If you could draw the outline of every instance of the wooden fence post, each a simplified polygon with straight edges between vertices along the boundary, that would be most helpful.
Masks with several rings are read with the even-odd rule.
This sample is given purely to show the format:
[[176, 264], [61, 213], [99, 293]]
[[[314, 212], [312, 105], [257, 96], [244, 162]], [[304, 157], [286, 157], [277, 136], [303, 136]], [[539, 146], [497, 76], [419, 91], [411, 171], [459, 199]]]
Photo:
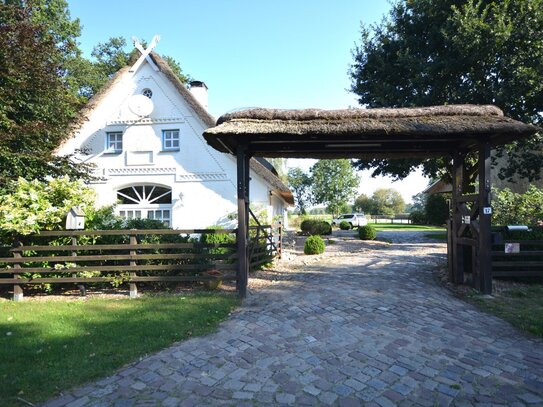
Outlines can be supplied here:
[[[82, 296], [86, 296], [87, 295], [86, 290], [86, 288], [84, 284], [78, 284], [77, 286], [80, 291], [80, 295]], [[72, 246], [77, 246], [77, 239], [76, 235], [71, 237], [71, 242]], [[76, 262], [77, 253], [76, 249], [71, 252], [71, 256], [75, 258], [74, 259]], [[77, 273], [72, 273], [72, 278], [77, 278]]]
[[[14, 284], [13, 289], [13, 300], [16, 301], [22, 301], [23, 299], [23, 291], [22, 286], [18, 284]], [[19, 240], [15, 240], [13, 244], [14, 249], [15, 248], [19, 248], [23, 246], [21, 242]], [[22, 258], [21, 252], [16, 250], [13, 254], [14, 258]], [[19, 263], [15, 263], [13, 267], [15, 269], [19, 269], [21, 268], [21, 264]], [[15, 280], [16, 279], [20, 279], [21, 277], [19, 273], [15, 273], [17, 274], [13, 274]]]
[[278, 232], [278, 236], [277, 249], [278, 259], [281, 259], [282, 257], [282, 225], [283, 224], [279, 223]]
[[[138, 294], [137, 290], [137, 286], [135, 282], [130, 282], [129, 286], [130, 288], [130, 298], [137, 298]], [[135, 234], [130, 234], [129, 243], [131, 245], [136, 245], [137, 243], [137, 238]], [[130, 250], [130, 255], [135, 256], [137, 252], [136, 252], [135, 248]], [[136, 266], [136, 261], [134, 260], [130, 260], [130, 265], [131, 267]], [[131, 271], [129, 274], [130, 277], [135, 277], [136, 273]]]

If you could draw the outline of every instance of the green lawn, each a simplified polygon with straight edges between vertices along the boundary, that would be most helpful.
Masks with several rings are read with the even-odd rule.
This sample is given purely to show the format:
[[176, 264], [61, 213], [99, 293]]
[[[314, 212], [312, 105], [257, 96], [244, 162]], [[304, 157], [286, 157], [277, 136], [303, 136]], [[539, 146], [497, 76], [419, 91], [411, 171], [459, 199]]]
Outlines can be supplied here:
[[506, 288], [500, 287], [490, 298], [479, 294], [468, 295], [468, 299], [484, 310], [503, 319], [508, 321], [513, 325], [522, 330], [543, 338], [543, 286], [540, 284], [516, 284]]
[[443, 227], [423, 225], [404, 224], [396, 223], [393, 224], [389, 223], [375, 223], [369, 222], [371, 223], [367, 223], [377, 229], [377, 231], [420, 231], [443, 231], [447, 230]]
[[433, 239], [445, 242], [447, 241], [447, 232], [445, 231], [441, 232], [438, 232], [426, 233], [423, 235], [427, 238]]
[[125, 299], [95, 299], [71, 301], [32, 301], [17, 303], [9, 301], [0, 302], [0, 406], [18, 406], [17, 397], [32, 402], [44, 401], [61, 391], [110, 374], [122, 366], [147, 354], [164, 348], [174, 343], [188, 338], [213, 332], [219, 323], [226, 318], [231, 310], [240, 303], [236, 296], [214, 294], [144, 297], [135, 300]]

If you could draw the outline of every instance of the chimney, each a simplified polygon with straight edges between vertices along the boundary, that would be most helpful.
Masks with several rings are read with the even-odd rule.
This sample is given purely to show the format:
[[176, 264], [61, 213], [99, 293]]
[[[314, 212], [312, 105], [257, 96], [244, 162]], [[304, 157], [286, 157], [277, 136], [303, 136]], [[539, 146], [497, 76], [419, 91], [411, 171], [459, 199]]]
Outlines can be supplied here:
[[190, 91], [197, 101], [208, 111], [208, 88], [203, 81], [190, 81]]

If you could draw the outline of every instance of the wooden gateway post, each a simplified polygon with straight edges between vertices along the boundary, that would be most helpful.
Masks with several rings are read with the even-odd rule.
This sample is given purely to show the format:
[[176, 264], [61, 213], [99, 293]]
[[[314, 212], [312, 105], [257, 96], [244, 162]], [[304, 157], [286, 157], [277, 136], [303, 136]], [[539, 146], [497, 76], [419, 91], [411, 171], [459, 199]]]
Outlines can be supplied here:
[[[237, 156], [238, 174], [238, 271], [237, 286], [240, 296], [246, 296], [248, 264], [249, 157], [281, 157], [327, 159], [348, 158], [372, 159], [376, 158], [393, 159], [451, 157], [453, 164], [453, 184], [451, 234], [448, 239], [450, 280], [457, 284], [463, 284], [466, 262], [471, 258], [472, 285], [484, 293], [492, 293], [490, 177], [490, 152], [492, 147], [532, 136], [540, 129], [503, 116], [503, 111], [494, 106], [449, 105], [418, 108], [326, 110], [310, 109], [301, 110], [249, 109], [226, 114], [220, 117], [216, 126], [205, 131], [204, 137], [209, 145], [219, 151]], [[467, 183], [464, 167], [466, 154], [478, 154], [478, 192], [466, 195], [463, 186]]]
[[250, 181], [249, 176], [250, 167], [249, 164], [250, 156], [246, 145], [239, 145], [237, 148], [237, 190], [238, 212], [237, 247], [237, 259], [238, 263], [237, 278], [237, 289], [240, 296], [245, 299], [247, 289], [249, 265], [248, 250], [249, 228], [249, 185]]

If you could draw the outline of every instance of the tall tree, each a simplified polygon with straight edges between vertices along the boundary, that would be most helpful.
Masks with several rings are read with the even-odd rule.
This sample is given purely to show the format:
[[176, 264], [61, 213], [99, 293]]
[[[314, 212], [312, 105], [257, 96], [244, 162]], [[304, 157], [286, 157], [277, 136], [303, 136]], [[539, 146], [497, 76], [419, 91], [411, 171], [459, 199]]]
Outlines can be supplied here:
[[[359, 96], [359, 102], [370, 107], [403, 107], [461, 103], [494, 104], [503, 109], [506, 115], [529, 123], [542, 124], [543, 118], [538, 112], [543, 112], [543, 4], [543, 0], [399, 0], [393, 7], [388, 18], [380, 25], [362, 28], [361, 42], [353, 51], [354, 60], [350, 72], [352, 83], [351, 90]], [[499, 150], [498, 154], [510, 154], [509, 166], [499, 173], [501, 178], [508, 178], [516, 173], [531, 180], [540, 178], [543, 160], [540, 135], [525, 143], [516, 143], [506, 149]], [[356, 165], [359, 169], [374, 168], [374, 174], [389, 174], [401, 179], [420, 164], [425, 174], [434, 177], [444, 177], [447, 173], [447, 162], [442, 160], [385, 160], [357, 160]]]
[[315, 203], [326, 205], [332, 212], [335, 215], [339, 214], [342, 207], [352, 201], [356, 194], [356, 190], [359, 184], [359, 179], [349, 161], [345, 159], [339, 160], [318, 160], [311, 168], [311, 174], [312, 190]]
[[312, 202], [311, 183], [311, 177], [300, 168], [299, 167], [295, 167], [288, 170], [288, 184], [292, 191], [295, 199], [296, 206], [301, 215], [305, 215], [307, 208]]
[[405, 202], [402, 197], [400, 193], [396, 190], [392, 188], [380, 188], [375, 190], [373, 194], [371, 199], [374, 203], [376, 213], [389, 216], [393, 216], [396, 214], [401, 213], [405, 211]]
[[353, 207], [355, 211], [359, 212], [363, 212], [367, 214], [376, 214], [376, 211], [375, 202], [372, 200], [373, 199], [365, 194], [360, 194], [355, 200]]
[[8, 180], [20, 177], [42, 179], [49, 175], [58, 176], [66, 174], [73, 176], [81, 176], [87, 173], [82, 168], [73, 164], [68, 157], [55, 157], [54, 150], [69, 134], [68, 129], [75, 119], [77, 111], [80, 105], [77, 96], [69, 89], [65, 64], [75, 45], [57, 32], [55, 25], [46, 26], [48, 5], [61, 6], [62, 1], [37, 1], [21, 4], [14, 2], [0, 2], [0, 185], [4, 186]]

